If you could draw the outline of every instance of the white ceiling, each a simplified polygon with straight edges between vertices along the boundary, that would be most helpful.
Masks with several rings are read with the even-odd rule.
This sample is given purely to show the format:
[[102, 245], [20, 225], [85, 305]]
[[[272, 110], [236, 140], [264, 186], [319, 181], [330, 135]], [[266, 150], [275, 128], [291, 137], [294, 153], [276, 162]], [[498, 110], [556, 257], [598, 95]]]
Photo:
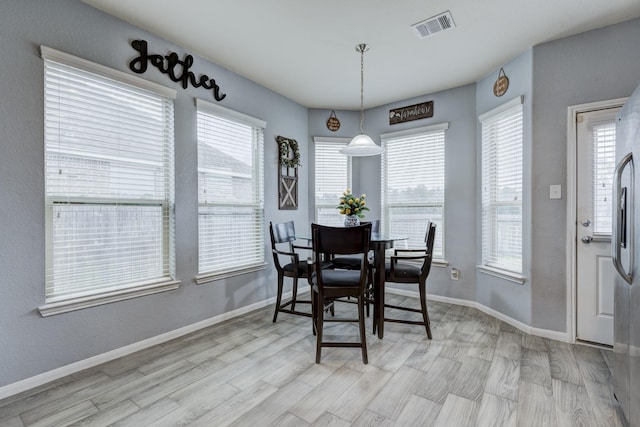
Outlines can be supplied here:
[[[364, 101], [367, 108], [459, 86], [477, 81], [527, 49], [541, 43], [627, 20], [640, 16], [640, 0], [632, 0], [326, 0], [322, 1], [298, 0], [83, 0], [84, 2], [133, 24], [184, 48], [179, 54], [196, 54], [287, 97], [306, 107], [334, 109], [360, 109], [360, 54], [355, 51], [356, 44], [367, 43], [371, 48], [364, 56]], [[457, 27], [420, 40], [410, 25], [449, 10]], [[155, 46], [157, 53], [165, 53], [162, 46]]]

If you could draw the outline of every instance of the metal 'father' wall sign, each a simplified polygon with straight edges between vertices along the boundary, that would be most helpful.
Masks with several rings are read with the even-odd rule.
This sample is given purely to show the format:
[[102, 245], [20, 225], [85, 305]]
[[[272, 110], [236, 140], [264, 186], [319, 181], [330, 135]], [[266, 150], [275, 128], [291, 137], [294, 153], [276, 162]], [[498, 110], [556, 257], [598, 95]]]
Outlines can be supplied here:
[[389, 110], [389, 124], [391, 125], [425, 118], [429, 118], [433, 116], [433, 101], [426, 102], [405, 107]]
[[220, 88], [214, 79], [204, 74], [198, 78], [190, 69], [193, 64], [193, 55], [185, 55], [184, 60], [180, 60], [177, 53], [172, 52], [168, 55], [153, 54], [149, 54], [146, 40], [133, 40], [130, 45], [140, 54], [129, 63], [129, 68], [134, 72], [140, 74], [146, 72], [148, 63], [155, 67], [161, 72], [168, 75], [171, 80], [175, 82], [181, 82], [183, 89], [187, 89], [189, 82], [194, 88], [202, 87], [213, 91], [213, 95], [216, 101], [222, 101], [227, 95], [220, 92]]

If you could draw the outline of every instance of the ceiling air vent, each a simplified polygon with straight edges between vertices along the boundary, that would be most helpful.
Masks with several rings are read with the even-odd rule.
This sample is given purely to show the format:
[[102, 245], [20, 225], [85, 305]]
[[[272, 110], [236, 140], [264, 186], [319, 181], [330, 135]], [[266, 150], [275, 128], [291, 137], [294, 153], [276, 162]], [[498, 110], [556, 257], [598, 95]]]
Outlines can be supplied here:
[[443, 13], [432, 17], [418, 23], [411, 25], [417, 32], [420, 38], [425, 38], [441, 31], [447, 30], [455, 27], [455, 24], [449, 11]]

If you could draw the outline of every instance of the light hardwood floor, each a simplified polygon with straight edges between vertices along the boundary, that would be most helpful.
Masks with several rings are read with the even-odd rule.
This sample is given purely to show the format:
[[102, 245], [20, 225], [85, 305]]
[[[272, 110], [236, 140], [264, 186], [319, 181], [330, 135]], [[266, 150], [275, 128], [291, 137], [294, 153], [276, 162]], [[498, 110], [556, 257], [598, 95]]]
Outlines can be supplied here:
[[[386, 323], [383, 341], [371, 334], [371, 319], [367, 319], [369, 365], [362, 364], [359, 348], [324, 348], [321, 364], [314, 364], [315, 343], [309, 318], [280, 313], [276, 324], [272, 323], [272, 306], [79, 373], [0, 402], [0, 426], [120, 425], [125, 426], [307, 426], [599, 426], [625, 426], [624, 418], [613, 396], [610, 368], [611, 351], [563, 343], [528, 335], [473, 308], [429, 302], [434, 340], [429, 341], [420, 326]], [[324, 335], [353, 339], [358, 335], [356, 324], [327, 324]], [[386, 298], [397, 304], [418, 304], [416, 299], [390, 295]], [[338, 304], [337, 312], [356, 309], [354, 304]]]

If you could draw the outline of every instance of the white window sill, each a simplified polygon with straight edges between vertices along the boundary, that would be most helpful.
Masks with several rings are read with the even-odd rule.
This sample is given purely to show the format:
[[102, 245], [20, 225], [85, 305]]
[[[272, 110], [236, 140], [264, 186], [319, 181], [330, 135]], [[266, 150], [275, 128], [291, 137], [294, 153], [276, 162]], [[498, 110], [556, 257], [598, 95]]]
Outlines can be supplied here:
[[[432, 267], [444, 268], [448, 267], [449, 263], [447, 260], [443, 259], [433, 259], [432, 262]], [[423, 260], [407, 260], [402, 262], [411, 263], [412, 263], [418, 266], [422, 265], [423, 264]], [[390, 262], [391, 258], [391, 253], [393, 252], [389, 252], [385, 258], [385, 262]]]
[[449, 263], [447, 260], [441, 259], [433, 259], [432, 262], [432, 266], [437, 267], [444, 268], [448, 267]]
[[262, 263], [256, 265], [240, 269], [231, 270], [213, 273], [204, 273], [199, 275], [195, 277], [195, 282], [199, 285], [227, 278], [263, 270], [266, 268], [267, 263]]
[[182, 282], [175, 280], [168, 280], [166, 281], [142, 285], [131, 288], [115, 290], [89, 296], [64, 299], [64, 300], [47, 303], [37, 308], [42, 317], [46, 317], [105, 304], [153, 294], [177, 289]]
[[521, 285], [525, 283], [526, 279], [525, 277], [519, 274], [512, 272], [482, 265], [478, 265], [477, 268], [479, 272], [489, 275], [503, 279], [511, 282], [516, 283]]

